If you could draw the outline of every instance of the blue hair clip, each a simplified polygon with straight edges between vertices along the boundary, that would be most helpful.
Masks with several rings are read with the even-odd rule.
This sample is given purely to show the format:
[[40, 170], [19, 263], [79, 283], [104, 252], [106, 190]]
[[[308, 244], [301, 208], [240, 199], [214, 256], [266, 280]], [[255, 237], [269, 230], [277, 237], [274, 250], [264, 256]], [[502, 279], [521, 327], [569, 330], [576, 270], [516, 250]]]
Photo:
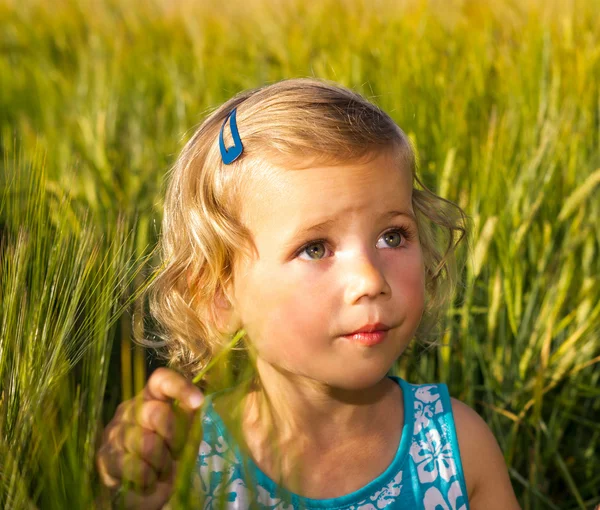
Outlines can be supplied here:
[[[236, 119], [236, 108], [234, 108], [228, 115], [223, 123], [220, 131], [219, 142], [223, 163], [229, 165], [241, 155], [243, 151], [243, 147], [237, 126]], [[228, 149], [226, 149], [223, 137], [223, 131], [228, 119], [230, 119], [230, 128], [234, 143], [234, 145]]]

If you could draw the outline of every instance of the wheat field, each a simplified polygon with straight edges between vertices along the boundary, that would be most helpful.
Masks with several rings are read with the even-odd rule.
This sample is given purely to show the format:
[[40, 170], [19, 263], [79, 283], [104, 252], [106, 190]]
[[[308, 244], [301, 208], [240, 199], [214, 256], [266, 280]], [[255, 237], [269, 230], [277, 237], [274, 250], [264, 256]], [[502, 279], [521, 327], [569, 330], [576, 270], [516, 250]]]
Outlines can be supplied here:
[[144, 308], [136, 297], [146, 281], [160, 227], [164, 178], [181, 148], [208, 111], [240, 90], [292, 77], [311, 76], [333, 80], [358, 91], [386, 110], [410, 137], [419, 153], [419, 174], [430, 189], [462, 206], [471, 220], [471, 230], [462, 283], [446, 319], [446, 333], [434, 350], [413, 349], [400, 360], [397, 372], [413, 382], [444, 381], [453, 395], [477, 409], [492, 429], [504, 453], [515, 491], [523, 509], [590, 509], [600, 502], [600, 63], [600, 2], [596, 0], [505, 0], [494, 2], [455, 0], [192, 1], [60, 0], [0, 0], [0, 330], [0, 505], [4, 508], [93, 508], [99, 491], [92, 458], [98, 435], [119, 401], [141, 390], [150, 369], [160, 363], [131, 339], [144, 335], [145, 322], [131, 319]]

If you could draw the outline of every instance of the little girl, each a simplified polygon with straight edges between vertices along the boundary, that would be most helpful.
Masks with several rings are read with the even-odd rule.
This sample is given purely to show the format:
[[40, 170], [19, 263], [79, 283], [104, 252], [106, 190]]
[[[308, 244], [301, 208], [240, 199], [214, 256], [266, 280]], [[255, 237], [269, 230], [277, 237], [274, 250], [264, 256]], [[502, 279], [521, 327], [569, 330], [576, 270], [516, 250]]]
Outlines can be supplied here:
[[[518, 510], [501, 450], [486, 424], [470, 407], [450, 397], [445, 383], [413, 385], [390, 372], [413, 338], [426, 342], [452, 296], [457, 276], [455, 248], [465, 234], [463, 210], [427, 190], [416, 175], [415, 156], [408, 138], [387, 114], [351, 90], [317, 79], [293, 79], [237, 94], [209, 116], [186, 145], [174, 167], [166, 197], [161, 248], [165, 264], [154, 284], [150, 309], [163, 328], [171, 368], [155, 370], [139, 400], [123, 403], [105, 431], [97, 462], [103, 484], [117, 490], [125, 480], [138, 483], [122, 495], [127, 508], [161, 508], [170, 497], [178, 455], [186, 439], [194, 410], [201, 408], [202, 437], [193, 488], [205, 508], [217, 508], [220, 497], [230, 509], [267, 508]], [[235, 333], [243, 336], [235, 383], [205, 397], [189, 380], [204, 368]], [[449, 241], [443, 251], [435, 233], [442, 231]]]

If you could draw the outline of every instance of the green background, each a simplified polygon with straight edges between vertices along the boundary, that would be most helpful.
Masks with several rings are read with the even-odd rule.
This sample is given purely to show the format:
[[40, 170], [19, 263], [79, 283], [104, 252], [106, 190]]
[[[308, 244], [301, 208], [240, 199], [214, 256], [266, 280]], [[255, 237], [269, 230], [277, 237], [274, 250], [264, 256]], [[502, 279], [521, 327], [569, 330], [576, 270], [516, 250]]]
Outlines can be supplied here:
[[2, 333], [0, 349], [1, 441], [0, 504], [16, 508], [87, 508], [98, 494], [92, 459], [99, 421], [110, 419], [119, 400], [130, 398], [142, 388], [149, 372], [162, 363], [153, 352], [134, 345], [133, 338], [149, 337], [153, 327], [139, 319], [143, 306], [134, 293], [157, 262], [152, 250], [159, 235], [165, 175], [182, 147], [209, 110], [241, 90], [292, 77], [313, 76], [334, 80], [359, 92], [386, 110], [410, 137], [418, 150], [420, 174], [428, 187], [464, 208], [473, 223], [467, 262], [440, 346], [430, 351], [415, 347], [400, 363], [401, 374], [413, 382], [446, 381], [452, 395], [475, 408], [491, 427], [504, 453], [515, 491], [523, 509], [585, 509], [600, 503], [600, 285], [597, 278], [600, 268], [600, 4], [597, 0], [549, 1], [259, 1], [4, 1], [0, 3], [0, 113], [2, 265]]

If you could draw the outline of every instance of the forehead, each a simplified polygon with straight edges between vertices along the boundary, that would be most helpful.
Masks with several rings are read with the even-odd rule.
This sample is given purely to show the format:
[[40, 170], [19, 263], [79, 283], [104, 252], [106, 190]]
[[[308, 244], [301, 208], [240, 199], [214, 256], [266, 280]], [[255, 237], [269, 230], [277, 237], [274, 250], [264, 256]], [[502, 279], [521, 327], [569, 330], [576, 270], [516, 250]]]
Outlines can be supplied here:
[[317, 166], [293, 170], [276, 167], [265, 168], [249, 182], [244, 194], [243, 219], [252, 232], [257, 242], [259, 237], [279, 235], [324, 221], [334, 216], [356, 214], [375, 217], [391, 209], [400, 208], [412, 212], [412, 173], [392, 151], [385, 151], [367, 160], [327, 166]]

